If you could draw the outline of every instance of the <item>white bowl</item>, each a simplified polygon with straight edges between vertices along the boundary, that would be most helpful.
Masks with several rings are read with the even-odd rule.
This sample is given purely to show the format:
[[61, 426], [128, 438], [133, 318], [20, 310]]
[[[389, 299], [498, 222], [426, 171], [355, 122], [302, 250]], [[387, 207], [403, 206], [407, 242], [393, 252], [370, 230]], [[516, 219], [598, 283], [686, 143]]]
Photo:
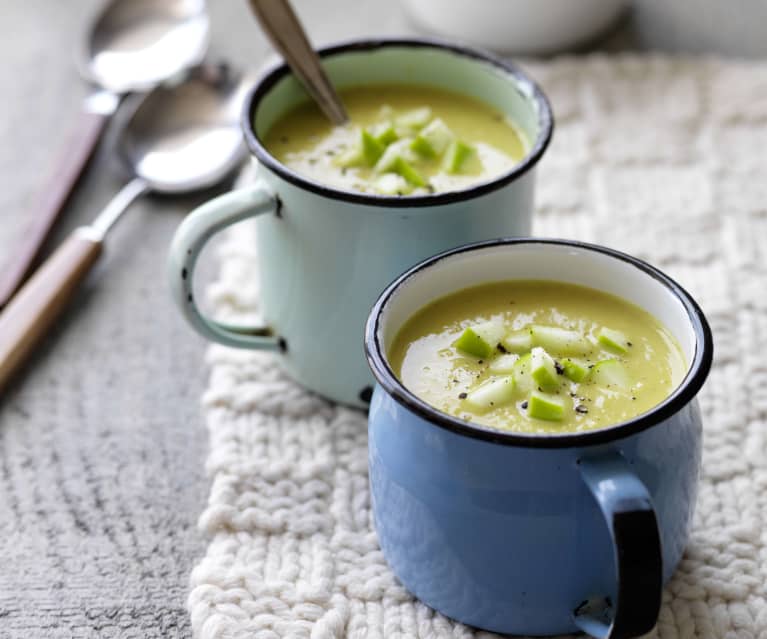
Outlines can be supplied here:
[[402, 4], [412, 20], [419, 26], [431, 32], [467, 43], [507, 53], [524, 54], [544, 54], [562, 51], [585, 42], [606, 30], [617, 18], [624, 8], [626, 0], [402, 0]]

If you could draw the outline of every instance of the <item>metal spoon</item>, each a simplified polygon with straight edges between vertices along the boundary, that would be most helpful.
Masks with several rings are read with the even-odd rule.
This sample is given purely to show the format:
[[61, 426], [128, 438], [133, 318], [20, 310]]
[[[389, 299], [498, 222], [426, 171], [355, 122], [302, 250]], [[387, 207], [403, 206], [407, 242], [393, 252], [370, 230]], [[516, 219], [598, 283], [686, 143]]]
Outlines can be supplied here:
[[201, 66], [192, 71], [186, 80], [174, 87], [157, 87], [142, 100], [118, 138], [118, 153], [134, 176], [102, 211], [92, 224], [77, 229], [34, 274], [0, 315], [0, 389], [45, 333], [102, 252], [103, 243], [109, 231], [135, 199], [146, 192], [181, 193], [210, 187], [229, 175], [242, 163], [246, 153], [239, 125], [240, 111], [249, 82], [243, 77], [234, 77], [225, 66]]
[[40, 192], [41, 196], [18, 250], [0, 270], [0, 309], [4, 306], [26, 276], [50, 230], [83, 172], [110, 118], [116, 111], [122, 96], [128, 92], [148, 90], [163, 80], [201, 62], [207, 50], [209, 23], [204, 0], [111, 0], [92, 24], [79, 60], [80, 73], [98, 87], [85, 100], [76, 131], [51, 177]]
[[346, 123], [348, 119], [343, 103], [324, 72], [319, 57], [311, 46], [303, 28], [287, 0], [250, 0], [250, 5], [264, 32], [329, 120], [334, 124], [339, 125]]

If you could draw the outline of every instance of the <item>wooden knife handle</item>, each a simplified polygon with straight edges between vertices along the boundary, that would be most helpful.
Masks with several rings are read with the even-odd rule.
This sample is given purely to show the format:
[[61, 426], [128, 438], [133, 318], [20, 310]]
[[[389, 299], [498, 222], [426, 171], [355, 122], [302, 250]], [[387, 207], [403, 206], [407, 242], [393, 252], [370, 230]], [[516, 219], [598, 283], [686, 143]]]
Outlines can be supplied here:
[[102, 242], [90, 234], [88, 226], [75, 230], [64, 243], [47, 259], [13, 298], [0, 315], [0, 390], [4, 386], [58, 317], [75, 290], [87, 274], [102, 252]]
[[28, 216], [29, 224], [21, 235], [17, 248], [4, 259], [0, 271], [0, 310], [6, 305], [32, 268], [49, 233], [72, 193], [97, 145], [108, 119], [108, 115], [99, 113], [83, 112], [77, 127], [65, 148], [53, 172], [47, 181], [43, 183], [38, 199]]

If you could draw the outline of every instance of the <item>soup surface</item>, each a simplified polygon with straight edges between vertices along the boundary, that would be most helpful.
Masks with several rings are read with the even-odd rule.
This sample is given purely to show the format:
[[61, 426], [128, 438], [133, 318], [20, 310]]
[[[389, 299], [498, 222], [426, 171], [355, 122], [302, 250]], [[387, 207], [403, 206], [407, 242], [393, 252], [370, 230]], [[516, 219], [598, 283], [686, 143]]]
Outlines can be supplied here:
[[309, 179], [340, 189], [396, 196], [460, 190], [493, 178], [511, 169], [526, 155], [529, 146], [524, 136], [503, 113], [473, 98], [435, 88], [389, 85], [348, 88], [340, 93], [351, 122], [343, 126], [333, 126], [312, 102], [300, 105], [286, 114], [271, 127], [264, 139], [264, 146], [278, 161]]
[[593, 289], [551, 281], [503, 281], [462, 290], [428, 304], [405, 323], [390, 347], [389, 362], [404, 385], [414, 394], [445, 413], [502, 430], [532, 433], [552, 433], [589, 430], [616, 424], [647, 411], [665, 399], [682, 380], [687, 369], [681, 349], [669, 331], [651, 315], [627, 301]]

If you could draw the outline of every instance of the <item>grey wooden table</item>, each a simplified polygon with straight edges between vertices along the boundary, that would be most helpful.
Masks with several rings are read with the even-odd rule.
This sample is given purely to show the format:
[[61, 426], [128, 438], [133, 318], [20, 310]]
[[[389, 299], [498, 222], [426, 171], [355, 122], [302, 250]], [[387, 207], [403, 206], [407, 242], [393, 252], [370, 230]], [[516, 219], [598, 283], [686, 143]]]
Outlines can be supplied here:
[[[183, 199], [148, 199], [138, 202], [110, 240], [106, 257], [19, 379], [0, 399], [0, 638], [97, 637], [187, 637], [190, 633], [185, 604], [188, 574], [204, 545], [194, 526], [208, 493], [203, 468], [207, 439], [198, 403], [205, 384], [204, 343], [189, 331], [171, 307], [162, 272], [169, 239], [182, 216], [210, 194]], [[87, 18], [98, 5], [98, 0], [27, 0], [23, 3], [3, 0], [4, 33], [0, 47], [0, 259], [23, 233], [25, 214], [55, 154], [60, 153], [86, 90], [74, 69], [74, 51]], [[411, 31], [395, 2], [337, 0], [318, 2], [303, 0], [296, 5], [316, 44], [354, 36], [406, 33]], [[248, 14], [244, 1], [211, 3], [213, 29], [212, 58], [226, 57], [237, 65], [259, 67], [270, 51]], [[122, 183], [104, 144], [57, 231], [53, 246], [74, 227], [91, 219]], [[610, 49], [631, 47], [636, 39], [631, 24], [600, 45]]]

